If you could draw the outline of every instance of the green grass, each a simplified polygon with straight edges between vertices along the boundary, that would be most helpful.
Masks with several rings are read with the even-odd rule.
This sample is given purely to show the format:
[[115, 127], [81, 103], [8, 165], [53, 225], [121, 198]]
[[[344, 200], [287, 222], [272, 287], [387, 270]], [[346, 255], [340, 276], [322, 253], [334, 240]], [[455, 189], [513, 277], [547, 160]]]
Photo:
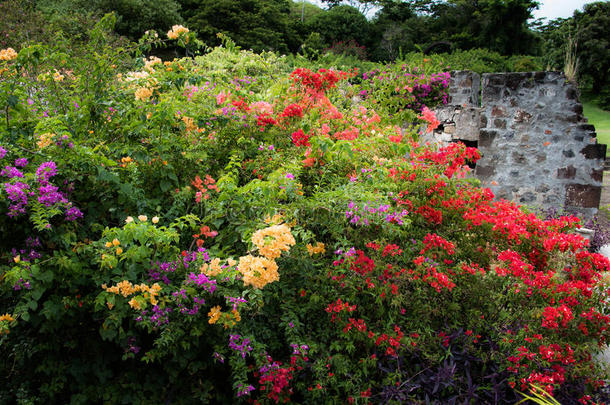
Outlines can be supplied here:
[[606, 111], [589, 102], [583, 102], [584, 114], [590, 123], [594, 125], [597, 133], [597, 139], [598, 143], [602, 143], [608, 145], [606, 156], [610, 158], [610, 111]]

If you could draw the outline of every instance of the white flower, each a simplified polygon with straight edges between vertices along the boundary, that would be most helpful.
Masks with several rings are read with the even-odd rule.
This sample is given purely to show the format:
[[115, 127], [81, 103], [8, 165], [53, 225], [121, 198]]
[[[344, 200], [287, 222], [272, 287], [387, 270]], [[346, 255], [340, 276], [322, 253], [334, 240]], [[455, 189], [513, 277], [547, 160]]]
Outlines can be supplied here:
[[129, 216], [125, 219], [126, 224], [127, 223], [130, 223], [134, 221], [133, 217]]

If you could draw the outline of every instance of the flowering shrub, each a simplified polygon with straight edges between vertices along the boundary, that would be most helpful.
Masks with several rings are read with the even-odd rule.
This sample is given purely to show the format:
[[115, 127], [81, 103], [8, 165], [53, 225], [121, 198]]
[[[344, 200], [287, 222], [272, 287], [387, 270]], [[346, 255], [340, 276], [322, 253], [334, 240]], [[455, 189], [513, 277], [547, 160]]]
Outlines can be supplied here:
[[[400, 66], [386, 67], [354, 84], [356, 72], [291, 68], [278, 56], [238, 51], [225, 37], [225, 45], [203, 56], [166, 61], [130, 56], [104, 47], [104, 28], [91, 34], [106, 57], [64, 55], [60, 49], [25, 48], [1, 61], [7, 91], [0, 96], [5, 115], [0, 126], [0, 196], [1, 280], [0, 352], [7, 360], [0, 367], [11, 383], [0, 388], [0, 402], [134, 402], [365, 403], [369, 402], [514, 403], [534, 384], [565, 403], [606, 401], [602, 370], [593, 358], [608, 340], [608, 259], [588, 251], [587, 242], [572, 232], [580, 222], [570, 217], [542, 219], [478, 186], [467, 164], [480, 158], [478, 150], [455, 143], [441, 149], [419, 144], [415, 128], [432, 129], [439, 123], [429, 109], [444, 100], [448, 77]], [[175, 26], [167, 36], [192, 45], [193, 32]]]
[[405, 65], [385, 66], [383, 70], [377, 69], [363, 74], [362, 90], [360, 92], [360, 97], [372, 103], [381, 111], [396, 117], [398, 122], [407, 122], [412, 121], [414, 117], [410, 112], [423, 113], [428, 109], [448, 102], [449, 72], [432, 73], [418, 67], [409, 67]]

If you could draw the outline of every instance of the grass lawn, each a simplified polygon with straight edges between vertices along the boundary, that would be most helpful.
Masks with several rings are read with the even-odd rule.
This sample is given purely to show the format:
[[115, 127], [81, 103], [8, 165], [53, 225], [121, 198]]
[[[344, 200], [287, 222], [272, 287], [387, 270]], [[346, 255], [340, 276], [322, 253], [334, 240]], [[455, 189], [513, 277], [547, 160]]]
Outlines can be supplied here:
[[589, 122], [595, 126], [597, 134], [598, 143], [609, 145], [606, 156], [610, 158], [610, 111], [606, 111], [589, 102], [583, 102], [584, 112], [585, 117], [587, 117]]

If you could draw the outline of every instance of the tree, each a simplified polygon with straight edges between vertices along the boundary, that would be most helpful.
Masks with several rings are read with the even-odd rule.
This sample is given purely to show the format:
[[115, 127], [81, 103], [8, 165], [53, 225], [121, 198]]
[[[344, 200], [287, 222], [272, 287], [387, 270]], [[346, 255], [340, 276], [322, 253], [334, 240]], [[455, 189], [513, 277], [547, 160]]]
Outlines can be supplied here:
[[341, 4], [348, 5], [352, 7], [356, 8], [364, 15], [374, 7], [380, 4], [382, 2], [379, 0], [320, 0], [324, 3], [328, 4], [330, 8], [341, 5]]
[[486, 48], [504, 55], [525, 54], [533, 50], [535, 43], [535, 37], [527, 25], [527, 21], [532, 17], [532, 13], [538, 6], [538, 2], [534, 0], [450, 0], [451, 7], [442, 9], [444, 13], [450, 13], [443, 16], [448, 22], [448, 30], [453, 31], [454, 41], [459, 43], [461, 48]]
[[216, 45], [218, 41], [215, 34], [221, 32], [229, 36], [241, 47], [259, 52], [265, 50], [271, 50], [285, 53], [289, 51], [296, 51], [301, 42], [290, 28], [289, 20], [290, 14], [290, 3], [286, 0], [180, 0], [184, 8], [188, 26], [198, 32], [202, 40], [209, 45]]
[[370, 45], [369, 40], [369, 24], [365, 16], [356, 8], [345, 5], [338, 5], [323, 13], [316, 15], [308, 26], [309, 32], [319, 32], [327, 44], [332, 44], [336, 42], [354, 40], [361, 45]]
[[604, 90], [609, 93], [608, 87], [610, 78], [610, 3], [606, 2], [598, 2], [585, 5], [583, 12], [576, 10], [573, 16], [576, 32], [577, 54], [579, 56], [581, 69], [584, 76], [589, 76], [592, 88], [591, 89], [594, 94], [599, 94]]
[[[114, 29], [120, 34], [135, 40], [139, 39], [146, 30], [153, 29], [162, 32], [167, 31], [172, 25], [182, 23], [183, 20], [179, 13], [180, 7], [176, 0], [37, 0], [37, 7], [49, 16], [50, 20], [58, 20], [66, 26], [64, 30], [82, 30], [81, 24], [76, 24], [74, 20], [81, 16], [96, 15], [101, 16], [107, 13], [114, 12], [117, 17], [117, 23]], [[74, 28], [69, 25], [76, 25]]]

